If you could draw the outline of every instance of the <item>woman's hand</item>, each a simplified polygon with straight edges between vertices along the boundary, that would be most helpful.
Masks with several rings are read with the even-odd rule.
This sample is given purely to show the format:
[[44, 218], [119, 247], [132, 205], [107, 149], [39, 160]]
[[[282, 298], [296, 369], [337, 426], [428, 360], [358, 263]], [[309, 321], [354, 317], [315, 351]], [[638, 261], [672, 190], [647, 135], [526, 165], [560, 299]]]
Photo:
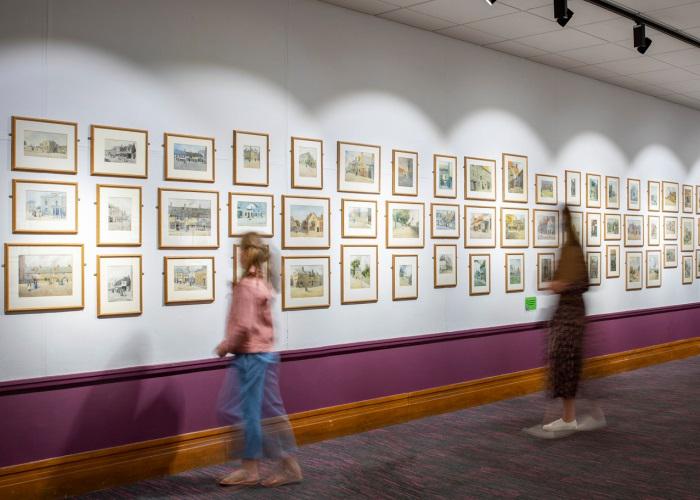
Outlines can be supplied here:
[[228, 351], [227, 350], [224, 342], [222, 342], [215, 348], [215, 352], [217, 356], [221, 358], [226, 356], [226, 355]]

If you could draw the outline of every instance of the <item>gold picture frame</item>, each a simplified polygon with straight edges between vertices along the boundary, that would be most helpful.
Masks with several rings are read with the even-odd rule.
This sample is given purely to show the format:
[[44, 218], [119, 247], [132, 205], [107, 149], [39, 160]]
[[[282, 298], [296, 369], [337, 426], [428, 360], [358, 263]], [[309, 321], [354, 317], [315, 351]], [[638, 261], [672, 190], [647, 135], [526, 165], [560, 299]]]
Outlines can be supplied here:
[[[392, 254], [392, 301], [417, 300], [419, 289], [419, 263], [417, 254]], [[409, 261], [412, 269], [408, 284], [404, 285], [400, 282], [404, 277], [401, 267], [397, 269], [397, 265], [402, 266], [400, 263], [402, 260]], [[400, 293], [399, 287], [409, 289], [404, 293]], [[399, 285], [397, 288], [397, 273], [399, 276]]]
[[[406, 150], [392, 149], [392, 195], [399, 196], [418, 196], [418, 183], [419, 177], [418, 173], [419, 165], [419, 157], [418, 152]], [[405, 177], [401, 171], [401, 166], [399, 161], [402, 157], [414, 161], [409, 176], [411, 179], [412, 185], [408, 187], [400, 185], [401, 179]]]
[[[117, 254], [113, 255], [96, 255], [97, 304], [97, 317], [101, 318], [108, 317], [120, 317], [137, 316], [143, 314], [143, 278], [142, 255], [138, 254], [130, 254], [122, 255]], [[130, 279], [126, 276], [120, 280], [109, 279], [108, 277], [106, 290], [103, 291], [104, 280], [102, 274], [104, 270], [103, 263], [110, 260], [131, 260], [137, 263]], [[104, 292], [107, 292], [108, 298], [111, 294], [124, 296], [125, 290], [129, 290], [133, 296], [135, 295], [138, 299], [130, 301], [138, 307], [130, 309], [120, 309], [116, 307], [110, 312], [107, 304], [103, 304]], [[139, 286], [134, 286], [136, 281]], [[109, 297], [107, 302], [110, 302]]]
[[[269, 134], [261, 132], [238, 130], [233, 130], [233, 184], [244, 186], [256, 186], [265, 187], [269, 186], [269, 155], [270, 151], [269, 138]], [[246, 161], [256, 162], [255, 158], [251, 159], [246, 159], [246, 152], [245, 148], [246, 144], [242, 144], [244, 137], [249, 137], [249, 147], [257, 149], [257, 158], [258, 166], [249, 168], [250, 172], [244, 170]], [[252, 172], [253, 170], [259, 170], [259, 172]], [[256, 149], [251, 149], [253, 153]], [[239, 150], [243, 147], [243, 151]]]
[[[528, 171], [528, 157], [524, 155], [519, 155], [511, 153], [502, 153], [502, 198], [504, 202], [521, 203], [527, 203], [529, 198], [528, 193], [529, 180]], [[515, 163], [522, 162], [522, 179], [517, 179], [521, 175], [516, 171], [512, 171], [511, 165], [509, 159], [517, 160]], [[517, 191], [522, 188], [522, 192]]]
[[[11, 171], [42, 172], [57, 174], [77, 174], [78, 164], [77, 146], [79, 141], [78, 136], [78, 123], [74, 122], [19, 116], [11, 116], [11, 135], [12, 139], [11, 152]], [[28, 143], [25, 132], [32, 132], [32, 138], [38, 142], [35, 147]], [[34, 128], [43, 130], [25, 130], [25, 124], [33, 124]], [[60, 151], [65, 147], [65, 159]], [[66, 144], [62, 145], [63, 137], [64, 135]], [[42, 151], [48, 148], [52, 151]]]
[[[378, 245], [344, 244], [341, 247], [340, 271], [341, 277], [341, 305], [354, 304], [365, 304], [378, 302], [379, 276], [379, 249]], [[374, 271], [373, 279], [370, 273], [366, 288], [371, 292], [368, 294], [357, 293], [358, 297], [351, 299], [349, 296], [351, 295], [350, 290], [345, 290], [349, 280], [353, 280], [352, 271], [350, 269], [350, 275], [346, 276], [347, 257], [346, 252], [352, 249], [368, 249], [370, 253], [370, 261], [365, 268]], [[350, 289], [353, 289], [351, 284]]]
[[[323, 170], [324, 162], [324, 141], [320, 139], [291, 136], [291, 173], [291, 187], [294, 189], [307, 189], [322, 190], [324, 174]], [[300, 155], [297, 154], [306, 142], [307, 148], [309, 144], [316, 144], [317, 159], [316, 163], [317, 175], [313, 176], [302, 176], [301, 173]], [[307, 177], [312, 180], [302, 182], [302, 177]]]
[[[77, 234], [79, 225], [78, 207], [79, 195], [77, 182], [67, 182], [47, 180], [12, 179], [12, 234]], [[36, 196], [37, 200], [28, 200], [30, 189], [23, 189], [25, 185], [34, 185], [38, 187], [45, 186], [64, 186], [65, 207], [58, 207], [55, 203], [51, 206], [53, 198], [49, 198], [46, 194]], [[57, 221], [52, 219], [52, 213], [65, 211], [65, 220], [67, 227], [55, 229], [51, 228], [58, 226]], [[34, 220], [27, 220], [28, 216], [35, 218], [42, 218], [46, 216], [50, 219], [44, 222], [44, 226]], [[24, 200], [24, 207], [19, 206]], [[74, 217], [69, 217], [72, 211]]]
[[[491, 293], [491, 255], [486, 253], [469, 253], [469, 296], [488, 295]], [[484, 261], [483, 279], [485, 284], [481, 285], [477, 283], [475, 285], [475, 274], [474, 263], [475, 259], [480, 259]]]
[[[457, 252], [457, 244], [434, 244], [433, 253], [433, 282], [434, 288], [445, 288], [456, 287], [458, 278], [457, 267], [458, 254]], [[439, 277], [442, 270], [441, 264], [445, 261], [445, 266], [449, 265], [450, 263], [448, 259], [441, 260], [442, 255], [439, 253], [439, 249], [449, 250], [452, 262], [451, 263], [451, 272], [449, 273], [453, 279], [448, 282], [440, 282]]]
[[[220, 221], [219, 192], [217, 191], [168, 188], [158, 188], [158, 249], [209, 249], [218, 248], [220, 244]], [[210, 209], [209, 226], [209, 235], [198, 235], [194, 234], [186, 235], [164, 235], [165, 226], [170, 227], [169, 221], [164, 222], [164, 215], [168, 215], [168, 211], [164, 208], [165, 197], [166, 193], [186, 193], [195, 197], [187, 200], [198, 201], [208, 201], [204, 199], [208, 196], [210, 202], [214, 202]], [[189, 238], [190, 242], [177, 243], [177, 238]], [[195, 232], [198, 232], [195, 226]], [[193, 242], [201, 244], [192, 244]]]
[[[96, 184], [96, 223], [97, 247], [111, 246], [118, 247], [137, 247], [142, 245], [143, 219], [143, 214], [142, 187], [129, 185]], [[122, 191], [137, 193], [132, 199], [129, 210], [130, 220], [129, 227], [134, 220], [133, 216], [135, 203], [138, 213], [137, 221], [138, 227], [137, 231], [130, 230], [130, 236], [122, 235], [121, 239], [118, 238], [110, 240], [106, 238], [105, 232], [109, 232], [109, 223], [119, 223], [116, 220], [120, 215], [125, 216], [121, 212], [125, 211], [123, 207], [110, 207], [107, 200], [107, 225], [103, 219], [105, 212], [102, 206], [102, 193], [109, 190]], [[137, 240], [132, 236], [138, 235]]]
[[[304, 255], [298, 256], [282, 256], [282, 311], [318, 309], [329, 308], [331, 304], [331, 281], [330, 256]], [[307, 261], [299, 265], [307, 268], [312, 266], [316, 267], [311, 273], [305, 272], [303, 281], [301, 276], [294, 277], [290, 267], [292, 262], [300, 262]], [[297, 287], [306, 289], [301, 295], [308, 295], [305, 297], [294, 297], [294, 291]], [[321, 294], [310, 295], [309, 288], [317, 288], [321, 286]], [[321, 269], [320, 283], [317, 274], [319, 265]]]
[[[194, 182], [201, 183], [214, 183], [216, 176], [216, 154], [215, 138], [211, 137], [185, 134], [181, 134], [166, 132], [163, 137], [164, 161], [164, 180], [169, 181]], [[185, 164], [189, 163], [190, 154], [194, 155], [203, 160], [206, 168], [203, 172], [185, 168], [178, 174], [176, 171], [178, 162], [177, 139], [190, 144], [181, 144], [181, 146], [192, 148], [196, 147], [200, 148], [205, 147], [205, 154], [201, 156], [201, 151], [197, 153], [189, 151], [185, 151], [181, 154], [185, 156]], [[202, 163], [198, 159], [197, 163]]]
[[[92, 124], [90, 128], [90, 175], [95, 176], [100, 176], [124, 178], [137, 178], [144, 179], [148, 178], [149, 154], [149, 130]], [[106, 165], [107, 152], [104, 144], [98, 143], [107, 130], [116, 135], [123, 136], [119, 139], [133, 143], [134, 166], [128, 166], [125, 164], [133, 162], [116, 161], [114, 165]], [[97, 155], [98, 151], [103, 153], [103, 160], [99, 160]], [[143, 162], [139, 161], [139, 152], [143, 157]]]

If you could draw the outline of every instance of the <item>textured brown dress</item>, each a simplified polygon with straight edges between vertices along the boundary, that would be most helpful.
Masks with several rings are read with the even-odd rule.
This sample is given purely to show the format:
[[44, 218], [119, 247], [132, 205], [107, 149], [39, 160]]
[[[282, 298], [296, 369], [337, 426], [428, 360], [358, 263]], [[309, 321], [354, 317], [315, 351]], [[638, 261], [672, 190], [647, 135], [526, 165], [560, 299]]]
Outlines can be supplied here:
[[554, 398], [572, 398], [576, 396], [582, 368], [583, 346], [583, 337], [585, 326], [585, 307], [583, 297], [583, 293], [587, 291], [589, 283], [586, 265], [580, 245], [576, 242], [569, 239], [570, 243], [564, 246], [559, 264], [554, 280], [567, 283], [566, 288], [560, 294], [558, 306], [551, 321], [548, 348], [549, 374], [549, 387], [550, 395]]

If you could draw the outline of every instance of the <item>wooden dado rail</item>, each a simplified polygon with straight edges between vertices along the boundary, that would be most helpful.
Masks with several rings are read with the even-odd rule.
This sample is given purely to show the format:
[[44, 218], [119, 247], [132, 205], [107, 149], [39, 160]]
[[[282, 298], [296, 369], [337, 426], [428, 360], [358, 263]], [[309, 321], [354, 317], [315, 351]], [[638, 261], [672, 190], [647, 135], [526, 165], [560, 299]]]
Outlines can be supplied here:
[[[52, 498], [81, 493], [223, 462], [228, 460], [228, 450], [234, 436], [229, 426], [33, 462], [0, 469], [0, 498]], [[533, 393], [542, 389], [546, 374], [542, 367], [498, 376], [289, 415], [299, 444], [306, 444], [340, 436], [366, 431], [419, 418]], [[584, 376], [588, 378], [601, 377], [700, 354], [700, 337], [591, 358], [585, 363]]]

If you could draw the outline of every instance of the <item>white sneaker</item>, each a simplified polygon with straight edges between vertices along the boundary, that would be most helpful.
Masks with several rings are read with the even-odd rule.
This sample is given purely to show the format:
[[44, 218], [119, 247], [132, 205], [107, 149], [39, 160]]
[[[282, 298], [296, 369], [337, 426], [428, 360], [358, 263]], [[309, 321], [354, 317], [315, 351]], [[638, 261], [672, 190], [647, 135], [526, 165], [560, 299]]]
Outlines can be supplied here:
[[576, 419], [570, 422], [565, 422], [561, 418], [548, 424], [542, 426], [542, 430], [550, 432], [565, 431], [577, 430], [578, 427]]

